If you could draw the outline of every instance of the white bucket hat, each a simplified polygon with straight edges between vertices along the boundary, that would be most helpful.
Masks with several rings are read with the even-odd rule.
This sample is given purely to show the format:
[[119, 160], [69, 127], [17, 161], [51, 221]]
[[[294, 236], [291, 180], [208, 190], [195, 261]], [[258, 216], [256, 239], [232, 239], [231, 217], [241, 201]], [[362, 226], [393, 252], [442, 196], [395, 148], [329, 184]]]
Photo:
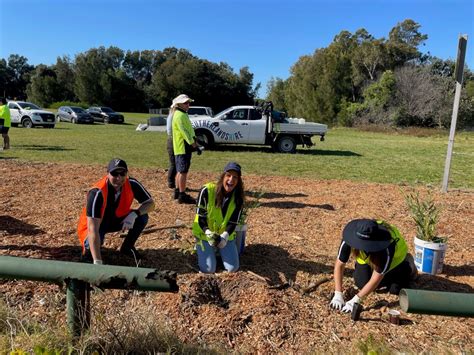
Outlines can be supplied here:
[[184, 94], [180, 94], [180, 95], [173, 99], [171, 108], [177, 107], [176, 106], [181, 103], [191, 102], [194, 102], [188, 95]]

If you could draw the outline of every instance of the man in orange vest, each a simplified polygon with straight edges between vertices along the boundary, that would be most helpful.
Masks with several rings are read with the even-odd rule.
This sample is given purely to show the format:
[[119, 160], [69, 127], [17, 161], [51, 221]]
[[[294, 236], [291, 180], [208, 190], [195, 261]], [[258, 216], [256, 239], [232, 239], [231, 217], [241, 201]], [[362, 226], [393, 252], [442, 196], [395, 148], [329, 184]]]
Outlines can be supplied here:
[[[88, 193], [86, 207], [83, 208], [78, 225], [78, 236], [83, 248], [83, 256], [89, 249], [94, 264], [103, 264], [100, 248], [103, 244], [106, 232], [128, 231], [120, 250], [122, 254], [138, 259], [140, 259], [134, 246], [136, 241], [148, 222], [148, 213], [154, 210], [155, 206], [154, 200], [149, 193], [138, 180], [128, 176], [128, 167], [124, 160], [116, 158], [110, 161], [108, 165], [108, 174], [98, 181]], [[131, 208], [134, 198], [140, 204], [138, 208], [133, 210]]]

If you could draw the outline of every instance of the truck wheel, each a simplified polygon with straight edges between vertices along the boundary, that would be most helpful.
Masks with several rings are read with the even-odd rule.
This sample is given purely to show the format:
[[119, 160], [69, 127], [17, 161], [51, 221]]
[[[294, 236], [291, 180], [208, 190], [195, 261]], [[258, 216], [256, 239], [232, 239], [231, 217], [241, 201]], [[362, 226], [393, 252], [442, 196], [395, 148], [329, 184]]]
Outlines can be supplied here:
[[213, 138], [211, 134], [205, 131], [203, 131], [197, 130], [196, 135], [196, 139], [200, 145], [204, 146], [206, 149], [210, 149], [214, 143]]
[[33, 126], [33, 124], [30, 118], [24, 118], [22, 122], [22, 126], [25, 128], [32, 128]]
[[293, 137], [287, 136], [283, 136], [278, 139], [276, 146], [278, 152], [285, 153], [295, 153], [296, 151], [296, 142]]

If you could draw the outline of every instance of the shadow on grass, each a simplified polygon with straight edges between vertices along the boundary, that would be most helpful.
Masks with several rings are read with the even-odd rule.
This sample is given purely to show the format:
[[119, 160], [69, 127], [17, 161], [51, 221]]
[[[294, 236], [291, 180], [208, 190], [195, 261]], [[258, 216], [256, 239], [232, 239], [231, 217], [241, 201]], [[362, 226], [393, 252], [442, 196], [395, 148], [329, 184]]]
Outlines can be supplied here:
[[[424, 274], [420, 274], [410, 287], [412, 289], [427, 290], [434, 291], [451, 292], [470, 293], [474, 293], [474, 288], [468, 284], [461, 283], [450, 280], [444, 277], [434, 275]], [[461, 266], [460, 268], [465, 267]], [[471, 269], [472, 272], [472, 266]]]
[[261, 208], [262, 207], [266, 207], [282, 209], [297, 209], [310, 207], [314, 208], [318, 208], [330, 211], [334, 211], [335, 209], [332, 205], [328, 204], [320, 204], [322, 205], [314, 204], [309, 204], [290, 201], [275, 201], [273, 202], [264, 202], [260, 203]]
[[[219, 145], [211, 148], [212, 151], [233, 152], [261, 152], [266, 153], [283, 154], [281, 153], [275, 153], [271, 147], [265, 146], [258, 146], [224, 145]], [[329, 156], [362, 156], [362, 155], [351, 151], [337, 150], [321, 150], [312, 148], [314, 149], [297, 149], [296, 154], [310, 155]]]
[[[279, 284], [283, 282], [294, 282], [298, 272], [306, 272], [313, 275], [323, 274], [328, 277], [332, 275], [333, 269], [333, 260], [329, 258], [323, 258], [322, 262], [300, 260], [291, 256], [287, 250], [275, 245], [265, 244], [251, 244], [246, 247], [244, 252], [241, 256], [240, 265], [241, 263], [241, 270], [249, 270], [270, 280], [274, 284]], [[286, 280], [281, 279], [282, 274]]]
[[26, 150], [46, 151], [72, 151], [76, 149], [66, 148], [63, 146], [55, 146], [39, 145], [33, 144], [35, 145], [17, 145], [15, 146], [19, 149]]
[[271, 192], [262, 192], [264, 193], [257, 191], [247, 191], [244, 193], [248, 196], [256, 198], [257, 197], [268, 199], [280, 198], [293, 197], [304, 197], [308, 196], [307, 194], [299, 193], [290, 194]]
[[444, 264], [443, 267], [443, 272], [448, 276], [474, 276], [474, 265], [469, 265], [471, 264], [456, 266], [448, 265]]
[[23, 221], [7, 215], [0, 215], [0, 230], [5, 231], [7, 235], [16, 235], [21, 234], [31, 236], [45, 232], [39, 228], [35, 225], [30, 224]]
[[15, 157], [4, 157], [0, 156], [0, 160], [13, 160], [18, 158]]

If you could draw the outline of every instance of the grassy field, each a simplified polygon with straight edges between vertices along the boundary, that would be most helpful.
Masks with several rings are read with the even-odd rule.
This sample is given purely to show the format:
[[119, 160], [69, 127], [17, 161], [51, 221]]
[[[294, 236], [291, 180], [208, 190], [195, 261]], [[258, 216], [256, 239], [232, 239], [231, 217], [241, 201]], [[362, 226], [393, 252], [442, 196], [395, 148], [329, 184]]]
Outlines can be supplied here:
[[[442, 180], [449, 132], [436, 132], [423, 136], [397, 132], [387, 133], [362, 131], [354, 129], [338, 128], [329, 131], [324, 142], [315, 141], [316, 146], [311, 149], [300, 148], [297, 154], [273, 154], [268, 147], [244, 146], [231, 146], [218, 148], [193, 157], [191, 171], [219, 171], [228, 160], [235, 160], [241, 163], [245, 173], [263, 175], [282, 175], [315, 179], [346, 179], [359, 181], [410, 184], [429, 184], [440, 187]], [[116, 156], [125, 159], [132, 167], [143, 167], [166, 168], [168, 157], [166, 151], [166, 134], [159, 132], [135, 132], [136, 124], [145, 123], [149, 114], [125, 113], [126, 125], [106, 125], [98, 123], [91, 125], [77, 125], [61, 122], [52, 130], [37, 128], [33, 129], [11, 128], [10, 133], [12, 150], [0, 152], [0, 159], [11, 158], [30, 161], [70, 162], [101, 165], [105, 166], [107, 161]], [[474, 188], [474, 132], [461, 132], [456, 135], [450, 178], [450, 187], [467, 188]]]

